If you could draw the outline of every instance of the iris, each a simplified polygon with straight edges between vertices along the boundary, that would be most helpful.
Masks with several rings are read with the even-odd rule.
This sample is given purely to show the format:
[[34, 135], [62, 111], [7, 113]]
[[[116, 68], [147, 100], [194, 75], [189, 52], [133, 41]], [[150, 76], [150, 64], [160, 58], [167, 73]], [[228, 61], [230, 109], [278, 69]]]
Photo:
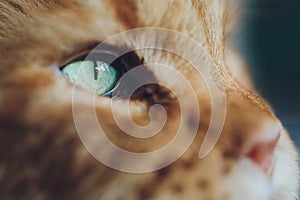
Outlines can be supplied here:
[[116, 84], [117, 78], [117, 72], [115, 68], [102, 61], [98, 60], [86, 60], [82, 61], [75, 61], [68, 64], [62, 68], [62, 74], [72, 83], [76, 85], [89, 91], [94, 92], [98, 95], [103, 95], [113, 89]]

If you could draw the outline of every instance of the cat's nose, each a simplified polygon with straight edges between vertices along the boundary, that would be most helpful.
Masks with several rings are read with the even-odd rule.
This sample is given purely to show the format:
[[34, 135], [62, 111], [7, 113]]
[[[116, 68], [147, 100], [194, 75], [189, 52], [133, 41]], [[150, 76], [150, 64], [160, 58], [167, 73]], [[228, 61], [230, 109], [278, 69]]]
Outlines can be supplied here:
[[248, 149], [246, 152], [246, 156], [256, 164], [260, 169], [266, 173], [270, 171], [274, 158], [274, 152], [280, 136], [280, 132], [282, 131], [282, 126], [280, 122], [276, 120], [277, 121], [272, 120], [264, 124], [264, 126], [260, 129], [261, 133], [254, 137], [251, 142], [247, 143], [249, 144]]
[[283, 132], [283, 127], [280, 121], [273, 115], [271, 110], [261, 100], [257, 98], [253, 100], [250, 99], [250, 93], [247, 97], [235, 94], [228, 93], [227, 96], [228, 103], [226, 119], [221, 136], [220, 142], [224, 149], [223, 153], [225, 158], [231, 157], [232, 158], [243, 158], [247, 157], [263, 171], [267, 174], [269, 172], [273, 161], [275, 148], [280, 136], [281, 132]]

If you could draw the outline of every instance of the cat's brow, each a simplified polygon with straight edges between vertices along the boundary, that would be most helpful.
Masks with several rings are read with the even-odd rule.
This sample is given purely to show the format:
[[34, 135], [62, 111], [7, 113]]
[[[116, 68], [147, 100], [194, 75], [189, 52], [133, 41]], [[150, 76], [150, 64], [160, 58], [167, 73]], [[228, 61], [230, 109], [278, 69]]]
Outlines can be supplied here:
[[136, 1], [130, 0], [123, 1], [121, 4], [119, 0], [111, 0], [110, 3], [110, 5], [112, 5], [116, 11], [117, 17], [119, 21], [120, 22], [126, 27], [132, 29], [137, 27], [137, 25], [143, 26], [142, 25], [137, 12]]

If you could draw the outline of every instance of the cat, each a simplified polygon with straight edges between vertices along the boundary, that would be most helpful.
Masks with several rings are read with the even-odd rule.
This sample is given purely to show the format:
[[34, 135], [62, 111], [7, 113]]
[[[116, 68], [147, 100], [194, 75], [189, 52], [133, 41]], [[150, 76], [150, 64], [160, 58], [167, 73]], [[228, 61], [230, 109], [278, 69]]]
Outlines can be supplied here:
[[[0, 104], [1, 157], [0, 162], [0, 193], [2, 199], [131, 199], [157, 199], [264, 200], [297, 200], [299, 175], [297, 151], [287, 133], [268, 105], [258, 96], [239, 56], [230, 49], [229, 37], [236, 19], [238, 1], [216, 0], [152, 0], [98, 0], [2, 0], [0, 4], [0, 49], [1, 53]], [[137, 132], [141, 138], [128, 135], [132, 123], [142, 127], [154, 123], [153, 130], [162, 124], [164, 113], [167, 118], [162, 128], [157, 135], [148, 135], [146, 130]], [[107, 142], [99, 141], [99, 126], [109, 140], [121, 149], [140, 155], [147, 155], [143, 160], [128, 160]], [[141, 65], [146, 66], [129, 78], [136, 81], [151, 83], [138, 88], [131, 96], [126, 81], [120, 81], [126, 74]], [[177, 140], [176, 134], [182, 121], [184, 126], [181, 139], [171, 150], [152, 158], [146, 152], [158, 152], [170, 142]], [[80, 73], [74, 69], [80, 65], [86, 66], [84, 73], [91, 79], [80, 79]], [[104, 77], [99, 88], [87, 86], [98, 81], [100, 76]], [[127, 131], [117, 124], [116, 118], [120, 119]], [[96, 131], [93, 123], [96, 116], [98, 125]], [[191, 62], [196, 62], [199, 66], [193, 67]], [[176, 50], [184, 56], [175, 55]], [[115, 53], [126, 52], [115, 57]], [[98, 53], [99, 48], [106, 51]], [[127, 112], [130, 107], [130, 119]]]

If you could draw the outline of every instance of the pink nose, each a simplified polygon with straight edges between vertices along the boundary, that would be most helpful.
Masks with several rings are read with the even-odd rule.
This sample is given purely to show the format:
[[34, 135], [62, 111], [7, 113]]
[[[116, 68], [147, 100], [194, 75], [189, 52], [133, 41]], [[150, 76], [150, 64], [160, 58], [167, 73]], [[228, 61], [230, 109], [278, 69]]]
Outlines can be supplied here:
[[255, 163], [263, 172], [268, 173], [269, 173], [272, 166], [274, 156], [274, 152], [277, 144], [280, 137], [280, 133], [282, 132], [283, 128], [281, 123], [275, 118], [266, 118], [258, 121], [262, 124], [261, 125], [260, 128], [256, 130], [256, 134], [248, 144], [249, 145], [245, 155]]
[[263, 142], [259, 142], [251, 148], [251, 149], [247, 155], [248, 159], [249, 158], [255, 163], [266, 173], [268, 173], [272, 165], [275, 147], [278, 141], [279, 137], [279, 134], [276, 138], [269, 141]]

